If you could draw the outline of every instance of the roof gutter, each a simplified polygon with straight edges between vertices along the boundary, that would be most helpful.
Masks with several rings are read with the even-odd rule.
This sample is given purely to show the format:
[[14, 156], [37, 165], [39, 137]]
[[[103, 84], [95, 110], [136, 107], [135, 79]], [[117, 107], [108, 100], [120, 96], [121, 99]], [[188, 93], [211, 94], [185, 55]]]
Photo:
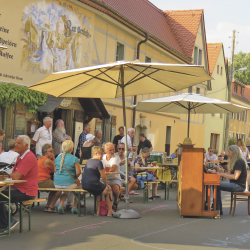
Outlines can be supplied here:
[[[149, 38], [149, 34], [147, 33], [145, 33], [146, 37], [146, 38], [138, 43], [137, 48], [137, 60], [139, 60], [140, 52], [140, 48], [141, 44], [145, 43], [147, 42]], [[135, 124], [136, 112], [136, 107], [134, 107], [133, 110], [133, 116], [132, 123], [132, 127], [135, 128]], [[135, 95], [134, 98], [133, 104], [136, 105], [137, 101], [137, 95]]]

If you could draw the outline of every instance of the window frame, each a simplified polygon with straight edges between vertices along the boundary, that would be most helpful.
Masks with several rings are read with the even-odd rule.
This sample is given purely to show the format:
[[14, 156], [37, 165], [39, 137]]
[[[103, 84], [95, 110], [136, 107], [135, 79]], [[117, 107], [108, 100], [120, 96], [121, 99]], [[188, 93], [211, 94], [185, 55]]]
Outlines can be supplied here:
[[[116, 61], [123, 61], [125, 58], [125, 45], [119, 42], [117, 42], [116, 47]], [[120, 51], [118, 56], [118, 45], [123, 45], [121, 46], [123, 49], [122, 53], [123, 51], [123, 58], [122, 59], [118, 58], [121, 54], [121, 53]]]

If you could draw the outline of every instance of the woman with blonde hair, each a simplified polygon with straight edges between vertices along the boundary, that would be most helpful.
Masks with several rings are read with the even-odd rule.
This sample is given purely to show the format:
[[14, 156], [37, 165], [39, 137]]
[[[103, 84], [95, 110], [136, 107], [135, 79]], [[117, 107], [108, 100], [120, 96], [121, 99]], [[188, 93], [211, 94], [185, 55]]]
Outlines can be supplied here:
[[229, 183], [223, 182], [218, 186], [217, 187], [217, 197], [216, 202], [217, 218], [219, 218], [223, 213], [222, 208], [221, 195], [221, 191], [236, 192], [243, 192], [245, 189], [247, 177], [247, 165], [246, 161], [241, 152], [239, 147], [236, 145], [230, 145], [228, 149], [229, 165], [228, 172], [226, 173], [218, 173], [219, 175], [229, 179], [230, 181]]
[[237, 139], [237, 146], [241, 149], [242, 153], [242, 154], [246, 161], [248, 159], [248, 155], [249, 153], [248, 148], [247, 148], [243, 139]]
[[[96, 215], [100, 215], [100, 203], [101, 197], [102, 195], [106, 195], [106, 201], [108, 208], [108, 212], [107, 216], [111, 216], [112, 214], [112, 201], [107, 193], [111, 192], [111, 188], [108, 184], [107, 179], [103, 165], [101, 160], [102, 160], [104, 152], [103, 148], [98, 146], [94, 146], [92, 149], [92, 158], [87, 161], [85, 166], [83, 175], [82, 176], [82, 188], [97, 197], [97, 211]], [[99, 179], [102, 178], [103, 184]]]
[[[67, 140], [62, 143], [62, 154], [58, 155], [55, 161], [56, 169], [56, 173], [54, 179], [54, 183], [56, 188], [65, 189], [73, 189], [78, 188], [75, 179], [78, 178], [81, 173], [79, 162], [78, 158], [71, 154], [73, 151], [74, 144], [71, 140]], [[63, 193], [60, 198], [60, 206], [58, 207], [58, 211], [60, 214], [64, 214], [63, 205], [68, 196], [73, 196], [73, 192], [63, 192]], [[74, 203], [72, 210], [71, 208], [71, 213], [76, 214], [78, 213], [77, 209], [78, 201], [76, 197]]]

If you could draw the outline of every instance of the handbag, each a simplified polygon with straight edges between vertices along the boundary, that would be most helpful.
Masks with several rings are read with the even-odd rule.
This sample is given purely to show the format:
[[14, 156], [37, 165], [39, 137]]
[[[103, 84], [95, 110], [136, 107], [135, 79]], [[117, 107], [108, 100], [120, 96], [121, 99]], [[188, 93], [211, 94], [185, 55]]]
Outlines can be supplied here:
[[70, 175], [73, 179], [77, 185], [78, 186], [82, 185], [81, 184], [80, 180], [78, 178], [74, 178], [71, 174], [66, 167], [64, 163], [63, 164], [66, 170]]
[[[108, 212], [108, 207], [106, 201], [100, 201], [100, 216], [107, 216]], [[112, 203], [112, 196], [111, 198], [112, 194], [110, 192], [109, 190], [109, 198]]]

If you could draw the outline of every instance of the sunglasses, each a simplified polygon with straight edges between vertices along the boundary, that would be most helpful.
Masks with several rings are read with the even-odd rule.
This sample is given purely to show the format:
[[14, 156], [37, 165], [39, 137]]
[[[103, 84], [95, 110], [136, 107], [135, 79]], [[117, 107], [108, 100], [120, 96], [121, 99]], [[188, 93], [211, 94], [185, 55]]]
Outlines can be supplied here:
[[118, 150], [126, 150], [123, 148], [118, 148]]
[[53, 150], [49, 151], [46, 151], [51, 153], [55, 151]]
[[210, 151], [208, 152], [212, 152], [214, 151]]

